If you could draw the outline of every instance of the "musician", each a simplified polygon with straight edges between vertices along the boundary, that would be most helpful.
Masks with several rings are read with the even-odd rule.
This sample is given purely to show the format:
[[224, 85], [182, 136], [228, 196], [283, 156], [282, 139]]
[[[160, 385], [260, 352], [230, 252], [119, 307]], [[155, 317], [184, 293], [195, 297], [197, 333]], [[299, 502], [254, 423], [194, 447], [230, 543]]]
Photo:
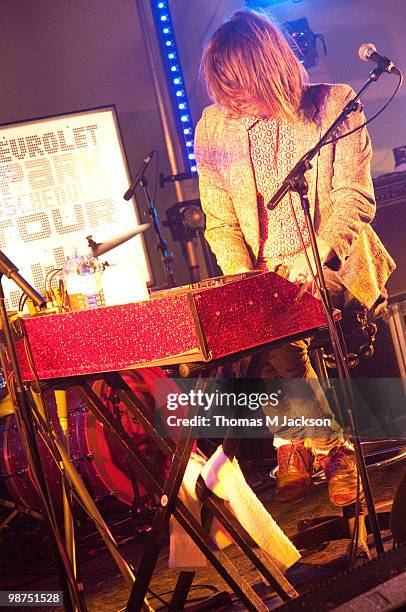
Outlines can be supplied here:
[[[296, 161], [316, 143], [354, 94], [347, 84], [305, 84], [305, 71], [281, 33], [267, 18], [254, 12], [238, 11], [215, 32], [204, 53], [202, 67], [208, 90], [214, 104], [205, 109], [196, 129], [195, 148], [199, 174], [201, 203], [206, 215], [206, 237], [224, 274], [234, 274], [256, 269], [278, 272], [293, 282], [305, 282], [310, 278], [300, 233], [312, 262], [308, 234], [298, 194], [287, 194], [274, 210], [268, 211], [266, 205]], [[313, 168], [306, 172], [311, 208], [321, 257], [334, 306], [345, 311], [374, 306], [388, 277], [394, 268], [394, 263], [370, 225], [375, 213], [373, 187], [370, 174], [371, 143], [364, 127], [350, 136], [324, 147], [313, 161]], [[306, 427], [280, 428], [274, 440], [279, 462], [277, 496], [280, 501], [293, 501], [302, 498], [310, 490], [313, 465], [315, 457], [324, 468], [328, 482], [330, 499], [335, 505], [344, 506], [354, 503], [357, 488], [356, 465], [352, 446], [343, 440], [325, 397], [315, 386], [303, 397], [295, 397], [295, 413], [308, 418], [332, 418], [332, 424], [323, 437], [315, 439]], [[308, 355], [309, 340], [301, 340], [270, 350], [262, 377], [315, 379]], [[360, 111], [351, 114], [340, 130], [341, 135], [364, 122], [364, 114]]]

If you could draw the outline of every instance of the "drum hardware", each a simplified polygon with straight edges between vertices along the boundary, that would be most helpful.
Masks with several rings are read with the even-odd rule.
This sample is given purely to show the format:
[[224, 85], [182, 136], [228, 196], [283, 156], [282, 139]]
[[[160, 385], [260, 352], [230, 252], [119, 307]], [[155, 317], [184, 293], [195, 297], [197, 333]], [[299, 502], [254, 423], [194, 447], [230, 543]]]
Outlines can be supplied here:
[[[99, 532], [125, 580], [129, 586], [134, 583], [135, 577], [130, 567], [119, 552], [114, 538], [83, 482], [81, 477], [75, 468], [69, 457], [67, 449], [69, 445], [65, 440], [61, 441], [55, 433], [53, 428], [48, 429], [48, 434], [56, 448], [59, 454], [61, 461], [60, 467], [64, 475], [63, 479], [66, 483], [66, 486], [63, 490], [63, 505], [66, 547], [69, 554], [76, 574], [75, 540], [73, 526], [73, 520], [71, 512], [71, 505], [69, 500], [74, 489], [78, 499], [83, 507], [94, 522]], [[63, 405], [66, 399], [60, 396], [59, 400], [60, 408], [65, 411]], [[40, 406], [42, 402], [42, 398], [38, 393], [35, 402]], [[43, 405], [39, 414], [45, 414], [47, 409]], [[58, 400], [54, 401], [57, 405]], [[65, 394], [66, 390], [61, 393]]]
[[[108, 451], [108, 442], [103, 427], [94, 417], [92, 413], [74, 391], [69, 390], [67, 398], [70, 436], [70, 445], [72, 469], [78, 468], [80, 474], [79, 478], [84, 480], [94, 498], [94, 503], [101, 503], [107, 508], [113, 503], [116, 508], [128, 507], [134, 515], [141, 513], [144, 504], [148, 508], [150, 498], [138, 493], [130, 487], [131, 475], [127, 476], [120, 468], [108, 463], [112, 461], [110, 455], [102, 454]], [[152, 403], [151, 391], [155, 381], [168, 378], [165, 374], [158, 370], [148, 376], [144, 381], [142, 370], [128, 376], [134, 380], [134, 388], [141, 398]], [[29, 468], [23, 468], [18, 470], [24, 485], [24, 489], [19, 489], [19, 484], [14, 482], [14, 487], [10, 490], [15, 498], [27, 497], [27, 489], [31, 486], [28, 496], [31, 502], [31, 506], [35, 505], [35, 490], [31, 482]], [[47, 410], [38, 405], [41, 414], [49, 413], [56, 433], [60, 435], [57, 416], [57, 404], [52, 391], [45, 389], [46, 385], [42, 385], [44, 398], [47, 403]], [[1, 428], [13, 433], [13, 437], [8, 440], [0, 436], [0, 455], [11, 454], [4, 446], [5, 441], [9, 443], [11, 449], [15, 448], [18, 440], [18, 429], [8, 416], [8, 423]], [[132, 585], [133, 581], [124, 563], [116, 557], [116, 562], [127, 583]], [[54, 499], [56, 490], [60, 488], [60, 479], [57, 473], [53, 473], [50, 484]], [[85, 505], [87, 512], [92, 511], [98, 522], [103, 526], [103, 520], [99, 515], [95, 515], [88, 499], [83, 500], [81, 496], [81, 504]], [[111, 488], [115, 480], [122, 480], [125, 475], [127, 479], [119, 493]], [[132, 423], [134, 418], [128, 419], [129, 414], [120, 403], [120, 398], [117, 397], [120, 415]], [[15, 472], [8, 469], [6, 476], [12, 481]], [[42, 449], [45, 464], [53, 463], [44, 454], [46, 450]], [[172, 389], [177, 388], [176, 383], [168, 379], [168, 383]], [[85, 446], [91, 444], [90, 448], [92, 452], [83, 452]], [[35, 516], [40, 515], [27, 509], [25, 513]], [[84, 494], [83, 489], [74, 483], [75, 489]], [[115, 419], [117, 425], [123, 426], [121, 420]], [[105, 399], [115, 394], [102, 394]], [[61, 511], [62, 500], [57, 503]], [[3, 405], [7, 404], [7, 400], [3, 400]], [[0, 457], [0, 469], [3, 461]], [[20, 452], [23, 452], [20, 441]], [[133, 489], [137, 487], [136, 480]], [[36, 397], [38, 404], [40, 398]], [[145, 526], [141, 529], [145, 532]]]
[[94, 455], [91, 453], [88, 454], [83, 456], [78, 457], [74, 456], [71, 456], [71, 460], [75, 465], [79, 465], [81, 462], [88, 461], [93, 461]]
[[1, 280], [3, 275], [13, 280], [23, 292], [29, 296], [35, 304], [41, 307], [46, 303], [45, 298], [41, 295], [20, 275], [16, 266], [0, 251], [0, 310], [2, 327], [9, 360], [14, 377], [16, 400], [18, 411], [18, 419], [17, 423], [20, 429], [32, 474], [39, 494], [46, 518], [58, 573], [60, 585], [64, 595], [64, 602], [68, 611], [78, 610], [78, 612], [86, 611], [83, 597], [79, 590], [57, 523], [42, 463], [35, 433], [30, 399], [24, 386], [17, 357], [13, 331], [5, 305], [5, 298]]
[[29, 473], [29, 469], [28, 468], [24, 468], [24, 469], [16, 471], [12, 473], [8, 474], [0, 474], [0, 477], [7, 478], [13, 478], [18, 477], [20, 478], [27, 475]]
[[10, 523], [20, 514], [24, 514], [32, 517], [38, 520], [44, 521], [43, 515], [18, 504], [12, 502], [8, 500], [2, 499], [0, 497], [0, 505], [6, 508], [11, 510], [10, 514], [0, 523], [0, 532], [5, 529], [9, 527]]

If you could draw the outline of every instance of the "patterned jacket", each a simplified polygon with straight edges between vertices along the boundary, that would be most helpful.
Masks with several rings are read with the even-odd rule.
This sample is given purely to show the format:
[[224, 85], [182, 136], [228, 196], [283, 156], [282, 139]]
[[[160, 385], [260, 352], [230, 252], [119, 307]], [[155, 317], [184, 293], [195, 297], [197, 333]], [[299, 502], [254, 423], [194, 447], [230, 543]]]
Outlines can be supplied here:
[[[375, 204], [370, 169], [371, 146], [367, 130], [363, 128], [352, 135], [322, 148], [306, 175], [309, 186], [309, 199], [317, 235], [328, 242], [340, 260], [339, 276], [341, 281], [359, 301], [369, 307], [376, 301], [385, 282], [395, 268], [395, 264], [370, 225], [375, 213]], [[249, 148], [248, 126], [214, 104], [205, 109], [196, 129], [195, 140], [195, 151], [198, 164], [201, 203], [206, 216], [206, 237], [224, 274], [232, 274], [244, 269], [253, 269], [257, 258], [260, 240], [256, 188]], [[354, 94], [348, 85], [319, 84], [307, 86], [304, 96], [300, 120], [294, 125], [297, 159], [316, 143]], [[349, 116], [340, 130], [340, 134], [354, 128], [365, 120], [363, 113], [358, 111]]]

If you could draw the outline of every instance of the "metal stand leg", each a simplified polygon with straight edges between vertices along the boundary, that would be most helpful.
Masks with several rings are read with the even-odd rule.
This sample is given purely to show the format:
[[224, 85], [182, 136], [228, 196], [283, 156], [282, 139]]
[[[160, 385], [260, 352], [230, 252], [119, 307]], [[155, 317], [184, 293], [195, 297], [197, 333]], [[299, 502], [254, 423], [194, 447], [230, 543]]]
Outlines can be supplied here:
[[61, 588], [64, 594], [64, 603], [67, 610], [73, 610], [77, 607], [81, 611], [86, 611], [86, 606], [75, 579], [70, 561], [65, 549], [54, 514], [51, 498], [42, 465], [36, 438], [29, 397], [23, 384], [16, 353], [11, 326], [6, 309], [3, 289], [1, 281], [2, 273], [0, 271], [0, 314], [9, 357], [15, 378], [16, 402], [18, 409], [17, 422], [34, 480], [35, 480], [49, 529], [49, 535], [54, 555]]
[[[135, 593], [131, 596], [128, 609], [135, 610], [145, 592], [153, 572], [163, 535], [166, 531], [171, 513], [175, 517], [186, 532], [200, 548], [209, 561], [246, 606], [248, 610], [267, 610], [265, 605], [226, 555], [220, 550], [215, 555], [212, 549], [212, 541], [198, 522], [178, 497], [178, 492], [193, 445], [190, 431], [186, 430], [182, 433], [182, 441], [176, 446], [172, 440], [160, 438], [150, 420], [150, 416], [145, 413], [145, 407], [139, 404], [136, 397], [119, 375], [105, 375], [105, 380], [114, 390], [129, 409], [143, 425], [147, 434], [151, 435], [168, 457], [172, 457], [172, 466], [165, 486], [161, 476], [156, 474], [154, 468], [134, 445], [132, 440], [124, 430], [119, 430], [111, 415], [89, 386], [80, 381], [79, 389], [91, 409], [102, 423], [110, 429], [125, 450], [143, 481], [161, 497], [161, 506], [157, 512], [151, 535], [148, 558], [146, 553], [141, 569], [142, 573], [135, 586]], [[293, 588], [262, 551], [258, 549], [249, 536], [226, 508], [219, 509], [216, 497], [207, 501], [216, 516], [223, 517], [225, 527], [241, 546], [244, 552], [277, 589], [282, 598], [286, 600], [296, 595]]]
[[177, 448], [168, 477], [161, 496], [161, 504], [155, 515], [149, 540], [140, 563], [135, 584], [127, 604], [126, 612], [135, 612], [139, 610], [140, 603], [143, 601], [155, 567], [161, 546], [166, 535], [166, 531], [169, 524], [169, 520], [173, 512], [178, 494], [191, 453], [194, 444], [194, 440], [190, 438], [191, 430], [189, 429], [189, 437], [180, 441]]
[[[60, 457], [65, 476], [64, 481], [70, 485], [64, 489], [64, 518], [66, 547], [71, 556], [71, 561], [76, 573], [76, 564], [75, 545], [71, 507], [68, 499], [71, 495], [71, 486], [75, 489], [77, 495], [93, 521], [111, 555], [128, 586], [132, 587], [135, 581], [135, 576], [130, 566], [120, 554], [113, 535], [105, 522], [76, 469], [70, 459], [68, 450], [69, 446], [66, 442], [66, 437], [62, 441], [51, 431], [52, 440]], [[56, 390], [55, 394], [58, 412], [63, 432], [67, 436], [68, 430], [67, 394], [65, 390]], [[40, 415], [44, 412], [40, 395], [32, 392], [35, 401]], [[143, 603], [145, 610], [152, 610], [146, 600]]]

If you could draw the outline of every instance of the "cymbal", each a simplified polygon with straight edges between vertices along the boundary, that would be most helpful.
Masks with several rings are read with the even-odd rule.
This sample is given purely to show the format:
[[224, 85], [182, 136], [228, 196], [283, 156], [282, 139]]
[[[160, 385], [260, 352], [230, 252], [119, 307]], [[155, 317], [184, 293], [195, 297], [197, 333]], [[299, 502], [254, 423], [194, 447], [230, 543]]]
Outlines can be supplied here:
[[94, 257], [98, 257], [119, 246], [139, 234], [143, 233], [151, 225], [148, 223], [138, 225], [129, 232], [120, 235], [113, 238], [102, 243], [98, 243], [93, 240], [92, 236], [87, 236], [88, 244], [91, 249], [92, 253]]

